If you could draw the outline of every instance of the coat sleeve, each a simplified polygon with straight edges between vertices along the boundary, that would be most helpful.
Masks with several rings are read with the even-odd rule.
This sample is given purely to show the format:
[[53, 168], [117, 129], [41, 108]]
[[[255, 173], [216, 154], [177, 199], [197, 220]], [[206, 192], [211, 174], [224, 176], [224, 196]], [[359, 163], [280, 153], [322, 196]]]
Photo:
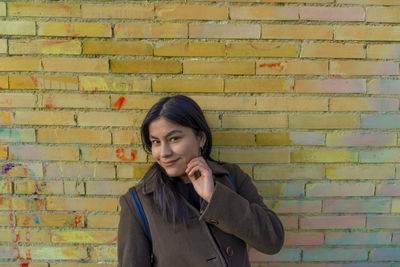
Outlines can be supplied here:
[[151, 263], [151, 246], [150, 242], [146, 236], [140, 222], [139, 218], [133, 205], [130, 201], [129, 193], [119, 198], [121, 209], [118, 231], [118, 251], [117, 249], [119, 267], [135, 267], [139, 266], [148, 267], [152, 266]]
[[235, 235], [256, 249], [264, 253], [273, 254], [279, 252], [283, 245], [284, 239], [284, 232], [282, 224], [277, 215], [264, 204], [262, 197], [258, 194], [257, 190], [250, 177], [246, 174], [236, 165], [231, 165], [230, 172], [237, 183], [237, 193], [225, 185], [217, 181], [210, 201], [201, 212], [200, 220], [204, 220], [215, 225], [225, 232]]

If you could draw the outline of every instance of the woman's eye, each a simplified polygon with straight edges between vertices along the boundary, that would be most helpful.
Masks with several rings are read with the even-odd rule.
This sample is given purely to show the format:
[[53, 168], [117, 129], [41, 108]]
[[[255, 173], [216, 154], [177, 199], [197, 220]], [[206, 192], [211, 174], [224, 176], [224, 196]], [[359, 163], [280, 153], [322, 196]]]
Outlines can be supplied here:
[[160, 142], [157, 140], [152, 140], [151, 143], [154, 144], [158, 144]]
[[171, 136], [170, 141], [176, 141], [181, 137], [172, 137]]

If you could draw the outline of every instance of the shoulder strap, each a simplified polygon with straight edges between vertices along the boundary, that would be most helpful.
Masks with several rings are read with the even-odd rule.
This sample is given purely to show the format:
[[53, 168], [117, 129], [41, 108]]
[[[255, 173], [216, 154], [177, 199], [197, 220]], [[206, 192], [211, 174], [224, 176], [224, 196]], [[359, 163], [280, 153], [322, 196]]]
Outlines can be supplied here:
[[233, 186], [235, 190], [236, 192], [237, 190], [237, 188], [234, 180], [232, 176], [230, 174], [228, 177]]
[[135, 208], [140, 220], [140, 222], [145, 233], [150, 242], [152, 241], [151, 236], [147, 219], [141, 204], [136, 192], [135, 187], [128, 191], [130, 191], [131, 198]]

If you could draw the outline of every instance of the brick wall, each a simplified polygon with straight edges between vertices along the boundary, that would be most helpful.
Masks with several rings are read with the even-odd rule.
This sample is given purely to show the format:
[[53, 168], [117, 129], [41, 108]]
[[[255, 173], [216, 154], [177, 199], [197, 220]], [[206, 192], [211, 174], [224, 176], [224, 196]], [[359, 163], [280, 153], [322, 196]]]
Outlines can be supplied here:
[[194, 98], [202, 107], [213, 130], [215, 143], [213, 155], [216, 159], [239, 163], [254, 179], [267, 205], [280, 214], [287, 232], [285, 247], [278, 255], [267, 256], [251, 249], [251, 259], [256, 267], [268, 266], [355, 267], [363, 266], [400, 267], [400, 182], [399, 114], [400, 0], [251, 0], [213, 1], [204, 0], [170, 1], [66, 1], [62, 2], [16, 1], [0, 1], [0, 266], [72, 267], [116, 266], [116, 235], [118, 220], [118, 197], [143, 176], [151, 161], [140, 146], [139, 127], [147, 109], [161, 97], [169, 94], [184, 93]]

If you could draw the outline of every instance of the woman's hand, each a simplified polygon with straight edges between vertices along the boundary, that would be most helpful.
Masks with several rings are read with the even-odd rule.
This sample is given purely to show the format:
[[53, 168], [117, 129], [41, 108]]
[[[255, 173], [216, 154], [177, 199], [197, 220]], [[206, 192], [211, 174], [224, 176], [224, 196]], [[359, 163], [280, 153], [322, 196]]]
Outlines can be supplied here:
[[214, 183], [211, 170], [206, 162], [202, 156], [193, 159], [187, 163], [187, 167], [185, 171], [190, 180], [199, 196], [208, 202], [210, 201], [212, 194], [214, 190]]

